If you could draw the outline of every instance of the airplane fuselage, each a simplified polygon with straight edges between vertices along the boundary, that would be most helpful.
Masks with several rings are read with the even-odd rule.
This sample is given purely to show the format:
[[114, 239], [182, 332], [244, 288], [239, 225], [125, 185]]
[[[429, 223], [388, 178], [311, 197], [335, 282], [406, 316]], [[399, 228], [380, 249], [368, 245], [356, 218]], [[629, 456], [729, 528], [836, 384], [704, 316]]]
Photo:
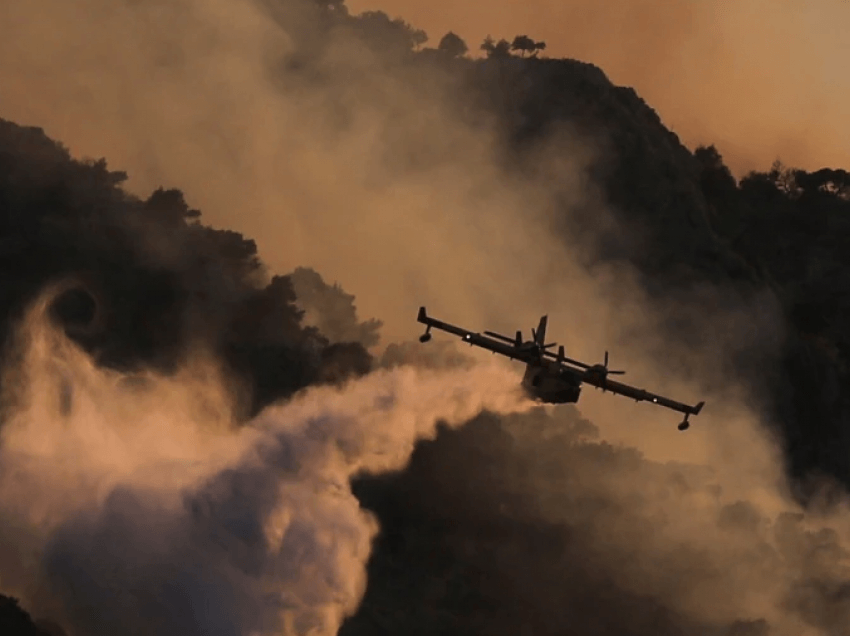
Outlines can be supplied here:
[[552, 404], [576, 403], [580, 397], [581, 383], [572, 376], [548, 365], [528, 364], [522, 380], [522, 386], [530, 397], [541, 402]]

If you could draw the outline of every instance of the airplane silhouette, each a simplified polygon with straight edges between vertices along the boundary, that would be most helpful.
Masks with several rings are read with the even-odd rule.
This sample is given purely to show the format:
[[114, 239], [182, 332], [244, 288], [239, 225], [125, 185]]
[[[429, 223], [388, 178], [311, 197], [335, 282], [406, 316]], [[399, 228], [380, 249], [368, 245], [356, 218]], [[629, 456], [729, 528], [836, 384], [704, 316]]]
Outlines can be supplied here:
[[599, 389], [628, 397], [638, 401], [647, 401], [684, 414], [684, 420], [677, 426], [681, 432], [689, 428], [689, 416], [699, 414], [705, 403], [701, 402], [692, 406], [610, 379], [609, 375], [623, 375], [625, 371], [608, 369], [608, 351], [604, 356], [604, 362], [599, 364], [588, 364], [566, 357], [564, 346], [559, 346], [557, 354], [548, 351], [558, 343], [545, 343], [548, 316], [542, 316], [536, 329], [532, 329], [532, 339], [528, 341], [523, 340], [521, 331], [517, 331], [514, 338], [489, 331], [475, 333], [428, 316], [425, 307], [420, 307], [417, 321], [426, 325], [426, 331], [420, 338], [420, 342], [425, 343], [431, 339], [431, 327], [462, 337], [462, 341], [527, 364], [521, 384], [530, 397], [544, 403], [555, 404], [578, 403], [582, 384], [587, 384]]

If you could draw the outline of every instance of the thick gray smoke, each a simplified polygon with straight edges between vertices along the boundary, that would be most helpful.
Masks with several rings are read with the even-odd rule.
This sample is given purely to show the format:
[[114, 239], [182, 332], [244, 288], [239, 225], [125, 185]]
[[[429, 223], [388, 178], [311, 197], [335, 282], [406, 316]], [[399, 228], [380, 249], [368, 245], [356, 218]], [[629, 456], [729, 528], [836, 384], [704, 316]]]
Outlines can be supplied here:
[[0, 448], [0, 511], [3, 545], [0, 564], [3, 590], [20, 595], [36, 613], [58, 619], [76, 634], [175, 636], [193, 634], [335, 634], [344, 617], [354, 612], [365, 589], [365, 568], [377, 523], [360, 507], [347, 482], [360, 471], [382, 471], [403, 468], [417, 440], [433, 435], [438, 420], [458, 425], [485, 409], [503, 412], [527, 409], [514, 375], [498, 365], [459, 372], [426, 372], [407, 367], [374, 373], [342, 388], [311, 388], [285, 405], [270, 407], [245, 426], [235, 428], [220, 378], [211, 362], [198, 355], [175, 378], [153, 375], [130, 377], [96, 368], [82, 351], [47, 323], [38, 306], [27, 317], [19, 336], [20, 364], [9, 376], [15, 380]]

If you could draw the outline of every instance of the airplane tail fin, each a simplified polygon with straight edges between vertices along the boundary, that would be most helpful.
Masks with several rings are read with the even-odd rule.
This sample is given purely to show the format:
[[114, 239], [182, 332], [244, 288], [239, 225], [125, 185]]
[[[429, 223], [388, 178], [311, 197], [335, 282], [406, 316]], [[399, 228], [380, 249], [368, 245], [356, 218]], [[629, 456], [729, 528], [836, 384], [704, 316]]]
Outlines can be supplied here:
[[545, 343], [545, 338], [547, 326], [548, 318], [545, 314], [540, 320], [537, 328], [534, 332], [534, 339], [537, 344], [542, 347]]

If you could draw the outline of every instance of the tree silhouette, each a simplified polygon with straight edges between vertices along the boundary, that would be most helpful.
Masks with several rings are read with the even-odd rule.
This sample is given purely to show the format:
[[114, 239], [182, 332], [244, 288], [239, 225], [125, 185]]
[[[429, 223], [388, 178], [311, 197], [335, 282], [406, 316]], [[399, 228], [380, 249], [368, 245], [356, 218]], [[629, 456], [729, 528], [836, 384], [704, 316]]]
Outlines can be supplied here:
[[824, 168], [811, 173], [800, 170], [793, 171], [794, 180], [797, 185], [803, 192], [810, 193], [819, 192], [834, 195], [846, 201], [850, 199], [850, 173], [844, 170]]
[[438, 49], [453, 57], [459, 57], [465, 55], [468, 51], [468, 47], [464, 40], [454, 33], [450, 31], [441, 39], [438, 45]]
[[709, 201], [720, 205], [728, 203], [737, 196], [737, 182], [729, 169], [725, 164], [722, 157], [713, 144], [707, 147], [701, 146], [696, 148], [694, 155], [701, 167], [700, 182], [703, 193]]
[[[59, 297], [51, 312], [100, 365], [127, 371], [153, 367], [166, 372], [176, 367], [190, 343], [199, 343], [220, 354], [223, 362], [247, 386], [240, 396], [250, 412], [317, 381], [333, 381], [368, 367], [369, 356], [358, 340], [329, 350], [330, 342], [316, 328], [304, 326], [289, 277], [276, 277], [265, 284], [265, 270], [254, 241], [235, 231], [212, 228], [202, 223], [200, 211], [190, 208], [181, 190], [160, 188], [143, 200], [121, 189], [127, 174], [109, 170], [105, 161], [75, 161], [65, 148], [46, 137], [40, 129], [23, 128], [0, 119], [0, 243], [4, 248], [0, 271], [0, 338], [7, 339], [16, 314], [50, 282], [74, 277], [79, 287]], [[377, 322], [353, 323], [352, 332], [367, 343], [377, 340]], [[353, 306], [353, 297], [336, 288], [340, 315]]]
[[486, 52], [488, 58], [499, 58], [510, 57], [510, 44], [506, 39], [501, 39], [497, 42], [494, 41], [492, 37], [488, 35], [480, 47], [480, 49]]
[[510, 46], [511, 50], [520, 52], [524, 56], [528, 54], [536, 56], [537, 52], [546, 48], [545, 42], [536, 42], [526, 35], [517, 35], [514, 39]]
[[383, 11], [366, 11], [356, 16], [351, 22], [368, 43], [377, 45], [382, 48], [408, 51], [417, 49], [428, 40], [427, 34], [422, 29], [416, 29], [400, 18], [392, 19]]
[[144, 210], [157, 222], [169, 227], [176, 227], [182, 225], [188, 220], [197, 220], [201, 215], [200, 211], [189, 208], [181, 191], [177, 189], [164, 189], [160, 187], [152, 193], [143, 204]]

